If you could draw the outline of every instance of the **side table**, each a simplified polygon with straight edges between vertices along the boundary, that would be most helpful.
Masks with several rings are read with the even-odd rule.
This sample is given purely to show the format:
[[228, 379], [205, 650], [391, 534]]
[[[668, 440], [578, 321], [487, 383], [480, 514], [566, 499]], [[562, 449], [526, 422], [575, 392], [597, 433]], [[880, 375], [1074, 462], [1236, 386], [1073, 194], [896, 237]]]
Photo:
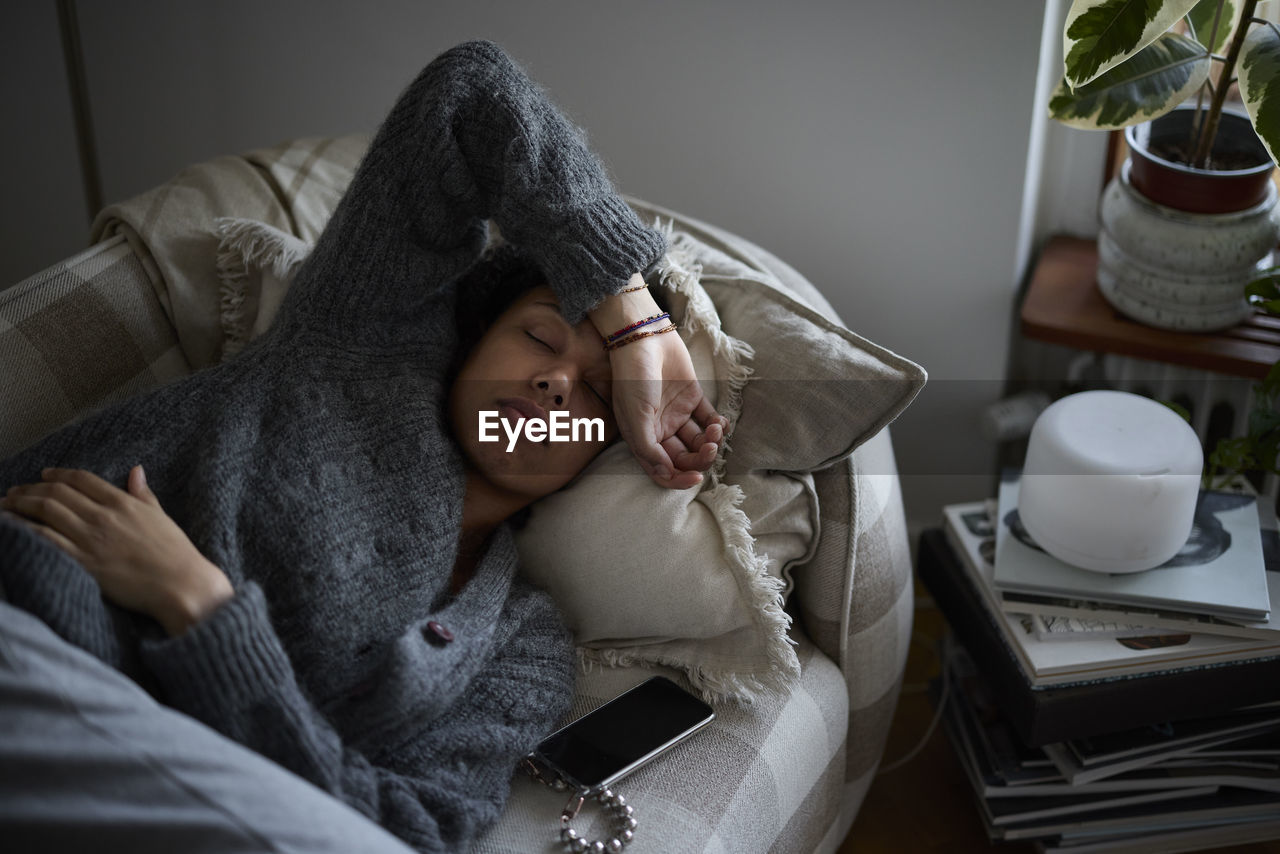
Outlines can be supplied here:
[[1261, 379], [1280, 357], [1280, 319], [1258, 313], [1233, 328], [1213, 333], [1197, 333], [1160, 330], [1130, 320], [1108, 304], [1096, 285], [1097, 249], [1095, 241], [1056, 235], [1047, 242], [1038, 260], [1020, 310], [1021, 334], [1027, 338], [1081, 350], [1112, 354], [1188, 367], [1232, 376]]

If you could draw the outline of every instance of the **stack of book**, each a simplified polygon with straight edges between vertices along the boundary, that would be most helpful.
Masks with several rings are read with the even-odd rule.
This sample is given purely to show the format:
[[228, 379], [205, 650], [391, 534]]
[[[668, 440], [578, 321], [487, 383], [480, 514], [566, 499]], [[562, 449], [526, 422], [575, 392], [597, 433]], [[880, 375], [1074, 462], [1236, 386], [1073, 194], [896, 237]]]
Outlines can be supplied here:
[[[1280, 656], [1280, 579], [1269, 585], [1266, 577], [1280, 570], [1280, 542], [1274, 513], [1260, 507], [1256, 496], [1229, 492], [1203, 492], [1197, 505], [1195, 525], [1187, 546], [1165, 565], [1144, 572], [1114, 575], [1071, 567], [1038, 548], [1017, 519], [1017, 475], [1003, 477], [996, 507], [987, 502], [944, 507], [946, 533], [966, 564], [971, 582], [998, 620], [1011, 647], [1033, 685], [1043, 686], [1146, 673], [1178, 667], [1199, 666]], [[1272, 559], [1273, 572], [1267, 572], [1266, 552]]]
[[1274, 510], [1250, 494], [1203, 492], [1189, 545], [1166, 565], [1140, 573], [1112, 576], [1067, 566], [1038, 548], [1018, 523], [1016, 474], [1003, 478], [998, 500], [945, 507], [945, 529], [923, 535], [919, 573], [961, 643], [947, 645], [938, 693], [948, 733], [972, 782], [992, 839], [1037, 839], [1043, 847], [1079, 850], [1185, 850], [1280, 836], [1280, 540]]
[[1280, 837], [1280, 702], [1222, 714], [1034, 747], [1024, 745], [1007, 723], [963, 649], [951, 643], [944, 648], [945, 676], [932, 686], [938, 703], [946, 690], [943, 723], [976, 796], [984, 823], [992, 840], [1035, 841], [1044, 850], [1077, 851], [1183, 851]]

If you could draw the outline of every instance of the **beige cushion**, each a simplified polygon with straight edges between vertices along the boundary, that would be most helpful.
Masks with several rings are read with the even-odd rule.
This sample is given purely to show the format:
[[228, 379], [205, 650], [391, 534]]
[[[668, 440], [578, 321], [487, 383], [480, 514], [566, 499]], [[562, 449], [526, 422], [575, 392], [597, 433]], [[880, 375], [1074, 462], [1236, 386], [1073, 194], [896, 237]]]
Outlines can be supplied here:
[[227, 337], [223, 314], [241, 312], [252, 315], [253, 307], [241, 308], [243, 301], [256, 299], [256, 293], [239, 291], [227, 283], [226, 269], [219, 270], [217, 255], [220, 239], [214, 224], [218, 217], [232, 216], [263, 223], [311, 242], [317, 237], [349, 181], [368, 141], [362, 134], [336, 138], [303, 140], [253, 152], [243, 157], [225, 156], [190, 166], [165, 183], [129, 200], [106, 207], [96, 215], [92, 230], [93, 242], [123, 234], [150, 276], [158, 298], [173, 325], [187, 362], [195, 370], [215, 364], [244, 343]]
[[[739, 238], [731, 244], [720, 239], [721, 231], [681, 216], [683, 239], [696, 243], [701, 283], [717, 308], [725, 332], [749, 343], [755, 350], [751, 378], [743, 391], [742, 420], [737, 426], [725, 467], [728, 474], [756, 471], [812, 472], [844, 458], [897, 417], [924, 386], [926, 374], [918, 365], [844, 328], [825, 305], [783, 282], [776, 269]], [[679, 216], [643, 202], [640, 209], [655, 216]]]

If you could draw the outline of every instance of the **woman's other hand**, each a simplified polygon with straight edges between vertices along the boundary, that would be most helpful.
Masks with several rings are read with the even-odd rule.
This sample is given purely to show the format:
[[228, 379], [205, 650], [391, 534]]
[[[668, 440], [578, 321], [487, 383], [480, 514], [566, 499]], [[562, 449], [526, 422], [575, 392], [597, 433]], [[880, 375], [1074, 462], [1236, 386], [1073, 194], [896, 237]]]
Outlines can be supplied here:
[[97, 582], [106, 598], [124, 608], [145, 613], [157, 620], [171, 637], [181, 634], [235, 595], [232, 586], [221, 569], [206, 559], [161, 507], [159, 501], [147, 485], [142, 466], [135, 466], [129, 474], [126, 492], [90, 472], [71, 469], [44, 469], [41, 483], [12, 487], [0, 502], [0, 507], [25, 517], [35, 530], [77, 560]]
[[[614, 411], [620, 432], [643, 467], [655, 483], [667, 488], [682, 489], [697, 485], [713, 462], [729, 422], [715, 411], [697, 380], [687, 348], [675, 332], [645, 337], [610, 351]], [[661, 310], [646, 289], [611, 297], [591, 312], [591, 319], [603, 338]], [[645, 284], [637, 273], [629, 284], [635, 287]]]

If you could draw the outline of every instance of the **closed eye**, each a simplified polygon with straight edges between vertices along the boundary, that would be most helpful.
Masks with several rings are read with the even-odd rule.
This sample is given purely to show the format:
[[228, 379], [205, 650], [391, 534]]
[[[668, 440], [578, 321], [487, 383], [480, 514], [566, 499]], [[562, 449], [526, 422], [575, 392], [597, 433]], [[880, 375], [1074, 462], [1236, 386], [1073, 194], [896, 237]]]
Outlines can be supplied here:
[[525, 333], [530, 339], [546, 348], [548, 351], [555, 352], [554, 348], [549, 343], [526, 330]]
[[592, 395], [596, 398], [605, 409], [609, 410], [611, 407], [610, 401], [594, 387], [591, 384], [587, 383], [587, 387]]

